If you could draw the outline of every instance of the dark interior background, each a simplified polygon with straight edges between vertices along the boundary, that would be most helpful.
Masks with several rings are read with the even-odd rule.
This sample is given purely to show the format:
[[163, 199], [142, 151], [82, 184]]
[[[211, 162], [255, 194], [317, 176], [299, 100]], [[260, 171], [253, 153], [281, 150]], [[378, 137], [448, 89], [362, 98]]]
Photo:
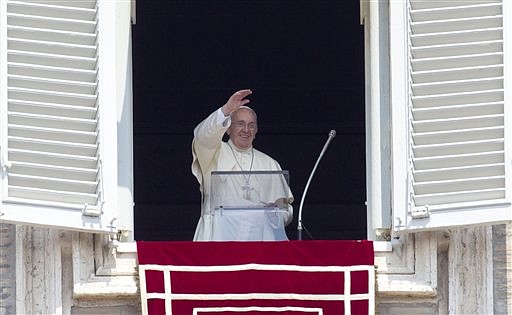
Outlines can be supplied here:
[[283, 168], [290, 171], [291, 187], [295, 197], [295, 219], [287, 228], [289, 239], [296, 239], [297, 216], [305, 185], [331, 128], [338, 131], [322, 160], [311, 183], [303, 208], [303, 223], [310, 234], [303, 232], [303, 239], [366, 239], [365, 177], [363, 27], [359, 24], [359, 1], [286, 0], [200, 1], [145, 0], [137, 2], [137, 23], [133, 27], [135, 217], [135, 240], [191, 240], [200, 214], [200, 195], [197, 181], [190, 172], [192, 132], [196, 124], [223, 104], [234, 91], [244, 88], [253, 89], [250, 105], [258, 112], [259, 132], [254, 146], [277, 159]]

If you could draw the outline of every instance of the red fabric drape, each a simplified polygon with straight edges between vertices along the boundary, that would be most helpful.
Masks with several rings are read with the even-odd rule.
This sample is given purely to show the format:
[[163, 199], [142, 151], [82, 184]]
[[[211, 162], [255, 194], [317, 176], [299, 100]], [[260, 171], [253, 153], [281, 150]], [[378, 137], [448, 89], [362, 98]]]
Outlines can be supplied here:
[[[368, 296], [374, 294], [369, 286], [369, 277], [374, 275], [367, 270], [373, 268], [374, 260], [373, 245], [371, 241], [297, 241], [275, 242], [148, 242], [142, 241], [137, 243], [139, 265], [144, 273], [146, 293], [164, 293], [171, 303], [166, 312], [179, 315], [191, 314], [204, 315], [223, 315], [242, 314], [247, 315], [280, 314], [320, 314], [320, 308], [323, 315], [334, 314], [345, 314], [347, 305], [342, 296], [352, 296], [349, 306], [351, 314], [368, 314], [369, 304], [374, 302]], [[165, 301], [160, 298], [148, 298], [148, 314], [166, 314]], [[166, 293], [164, 275], [167, 271], [169, 275], [168, 292]], [[144, 270], [148, 265], [157, 265], [159, 270]]]

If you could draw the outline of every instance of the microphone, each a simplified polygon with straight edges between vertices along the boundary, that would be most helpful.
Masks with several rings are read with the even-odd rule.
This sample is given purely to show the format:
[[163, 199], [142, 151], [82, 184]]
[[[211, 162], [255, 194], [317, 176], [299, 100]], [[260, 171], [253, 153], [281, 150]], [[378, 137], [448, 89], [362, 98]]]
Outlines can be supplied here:
[[298, 225], [297, 229], [298, 233], [298, 240], [302, 240], [302, 231], [303, 227], [302, 220], [302, 210], [305, 197], [311, 181], [318, 165], [325, 152], [331, 141], [336, 135], [336, 131], [334, 129], [329, 132], [328, 137], [320, 154], [316, 162], [310, 175], [304, 190], [299, 208], [298, 221]]

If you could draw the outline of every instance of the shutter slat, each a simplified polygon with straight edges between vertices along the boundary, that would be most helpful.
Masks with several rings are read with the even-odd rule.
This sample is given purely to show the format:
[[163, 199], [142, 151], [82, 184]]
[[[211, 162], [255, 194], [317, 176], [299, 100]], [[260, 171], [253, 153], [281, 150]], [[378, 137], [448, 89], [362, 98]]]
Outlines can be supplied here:
[[10, 136], [14, 136], [18, 137], [38, 139], [43, 139], [66, 142], [71, 142], [87, 144], [97, 144], [97, 133], [95, 132], [78, 131], [74, 130], [59, 129], [46, 127], [38, 127], [19, 125], [9, 125], [8, 131]]
[[26, 77], [36, 77], [79, 82], [84, 82], [93, 83], [96, 79], [96, 70], [90, 70], [78, 69], [59, 67], [32, 64], [16, 63], [8, 63], [8, 74]]
[[[73, 8], [94, 9], [96, 8], [96, 0], [82, 0], [78, 1], [59, 1], [58, 4], [61, 7]], [[27, 2], [37, 4], [43, 4], [55, 6], [56, 2], [55, 0], [27, 0], [23, 2]]]
[[80, 193], [92, 194], [96, 193], [98, 183], [95, 181], [71, 180], [59, 178], [54, 178], [30, 175], [24, 175], [12, 172], [8, 175], [9, 179], [10, 185], [29, 188], [50, 189], [50, 190]]
[[497, 127], [480, 128], [451, 130], [447, 131], [415, 133], [413, 135], [415, 145], [436, 144], [449, 143], [496, 139], [503, 139], [504, 135], [504, 126], [499, 126]]
[[504, 164], [483, 164], [478, 166], [468, 167], [438, 168], [438, 169], [421, 170], [415, 171], [413, 175], [415, 182], [419, 183], [423, 182], [427, 182], [442, 181], [453, 179], [465, 179], [481, 177], [499, 176], [504, 174]]
[[97, 169], [98, 165], [98, 160], [94, 157], [63, 154], [43, 152], [39, 152], [19, 149], [10, 149], [8, 152], [9, 160], [14, 161], [11, 163], [22, 162], [36, 164], [41, 164], [65, 167], [71, 167], [87, 169]]
[[27, 200], [31, 200], [37, 202], [45, 201], [54, 202], [63, 206], [69, 206], [65, 203], [82, 205], [87, 204], [96, 205], [98, 200], [97, 194], [91, 194], [62, 191], [58, 191], [47, 189], [41, 189], [21, 186], [10, 185], [8, 188], [8, 193], [12, 200], [15, 201], [26, 202]]
[[415, 35], [411, 36], [412, 44], [417, 47], [425, 46], [450, 45], [464, 43], [476, 43], [484, 41], [489, 41], [500, 40], [502, 37], [502, 27], [497, 27], [499, 28], [482, 29], [463, 31], [441, 33], [425, 34]]
[[414, 145], [413, 148], [415, 159], [427, 157], [431, 157], [453, 155], [477, 153], [482, 153], [490, 151], [504, 151], [504, 143], [503, 139], [493, 139], [491, 140], [483, 140], [463, 142], [453, 143], [445, 143], [429, 145]]
[[419, 59], [432, 58], [460, 56], [484, 55], [485, 54], [501, 53], [503, 50], [503, 40], [496, 40], [492, 41], [482, 41], [467, 43], [462, 43], [443, 45], [433, 45], [417, 47], [411, 47], [411, 53], [415, 60]]
[[10, 168], [10, 172], [14, 174], [27, 175], [31, 175], [48, 178], [52, 178], [74, 180], [81, 181], [96, 182], [98, 178], [98, 169], [86, 169], [67, 167], [46, 165], [42, 164], [35, 164], [19, 162], [15, 162]]
[[416, 206], [435, 205], [444, 205], [456, 203], [464, 203], [477, 202], [499, 200], [505, 198], [505, 189], [502, 188], [498, 189], [479, 190], [469, 191], [465, 191], [450, 193], [429, 194], [419, 195], [414, 195], [414, 202]]
[[483, 115], [494, 115], [503, 113], [503, 102], [495, 102], [491, 103], [487, 103], [467, 104], [452, 106], [431, 107], [419, 108], [415, 108], [411, 111], [415, 120], [443, 119], [461, 117]]
[[22, 88], [36, 90], [42, 90], [50, 92], [62, 92], [67, 93], [93, 95], [96, 91], [96, 83], [85, 82], [65, 80], [50, 79], [46, 78], [35, 77], [31, 77], [15, 75], [8, 75], [8, 83], [10, 87], [17, 88]]
[[446, 168], [470, 166], [475, 166], [483, 164], [489, 164], [504, 163], [504, 156], [503, 151], [489, 151], [482, 153], [470, 153], [449, 155], [421, 158], [414, 158], [414, 170], [420, 170], [433, 169]]
[[55, 18], [39, 17], [30, 15], [20, 14], [14, 14], [8, 13], [7, 16], [8, 25], [15, 26], [21, 26], [66, 31], [84, 33], [95, 33], [97, 25], [95, 21], [77, 20], [62, 18]]
[[436, 181], [416, 182], [413, 186], [415, 194], [416, 195], [458, 192], [471, 190], [494, 189], [499, 189], [503, 187], [505, 180], [504, 176], [492, 176], [492, 177], [456, 179], [442, 180]]
[[66, 68], [80, 70], [91, 70], [96, 71], [96, 66], [97, 62], [96, 58], [83, 57], [77, 56], [64, 56], [56, 54], [15, 50], [8, 50], [8, 60], [12, 63], [19, 63], [35, 65]]
[[94, 132], [96, 128], [97, 120], [65, 117], [45, 115], [32, 114], [13, 112], [8, 112], [9, 116], [8, 124], [15, 125], [22, 125], [26, 126], [47, 128], [47, 126], [51, 126], [52, 130], [57, 129], [75, 131]]
[[[503, 77], [499, 77], [495, 78], [484, 78], [467, 80], [451, 81], [439, 81], [434, 83], [428, 82], [430, 83], [412, 84], [413, 93], [418, 96], [430, 95], [431, 96], [441, 95], [451, 93], [459, 93], [484, 91], [503, 88]], [[441, 76], [438, 80], [442, 80]]]
[[481, 103], [500, 102], [504, 102], [504, 96], [503, 89], [496, 89], [498, 90], [479, 91], [475, 92], [457, 93], [452, 93], [441, 95], [411, 96], [411, 97], [414, 108], [421, 108], [443, 106], [461, 105]]
[[412, 72], [415, 80], [415, 84], [443, 82], [455, 82], [465, 80], [479, 79], [478, 80], [494, 78], [499, 78], [503, 76], [503, 65], [493, 65], [489, 66], [473, 67], [451, 69], [423, 71]]
[[9, 101], [13, 100], [35, 102], [56, 103], [56, 104], [80, 106], [95, 108], [96, 104], [97, 96], [95, 95], [79, 94], [75, 93], [59, 92], [42, 90], [38, 90], [22, 88], [16, 88], [8, 88], [8, 93]]
[[431, 3], [431, 6], [423, 9], [416, 10], [412, 9], [410, 13], [413, 21], [416, 22], [453, 19], [458, 19], [471, 18], [485, 16], [493, 16], [502, 15], [501, 3], [498, 2], [486, 4], [476, 4], [471, 1], [446, 1], [444, 4], [440, 2]]
[[75, 56], [91, 58], [95, 57], [96, 53], [96, 46], [92, 45], [84, 45], [61, 43], [50, 42], [37, 40], [19, 39], [14, 38], [8, 39], [8, 50], [25, 50], [31, 52], [47, 53], [65, 56]]
[[14, 39], [19, 39], [36, 40], [48, 42], [55, 42], [61, 44], [65, 43], [68, 44], [91, 45], [95, 45], [96, 39], [96, 34], [52, 30], [20, 26], [10, 26], [7, 31], [7, 37]]
[[97, 155], [98, 145], [96, 144], [69, 143], [71, 142], [55, 141], [44, 139], [24, 138], [20, 137], [10, 136], [8, 139], [8, 144], [10, 148], [50, 153], [55, 153], [78, 156], [93, 156]]
[[500, 2], [500, 0], [465, 0], [467, 1], [461, 0], [454, 1], [438, 0], [427, 0], [429, 1], [421, 0], [411, 0], [410, 3], [413, 10], [435, 9], [444, 8], [449, 8], [453, 7], [457, 5], [459, 6], [482, 5], [487, 5]]
[[470, 18], [429, 21], [425, 22], [411, 23], [411, 28], [414, 34], [423, 34], [442, 33], [462, 31], [483, 29], [500, 28], [502, 25], [502, 15], [498, 16], [481, 16], [474, 18]]
[[46, 115], [77, 118], [86, 119], [95, 119], [97, 112], [96, 108], [91, 107], [77, 106], [62, 104], [39, 102], [31, 101], [13, 100], [9, 100], [8, 105], [8, 111], [14, 112], [25, 113], [29, 113], [39, 115]]
[[94, 20], [97, 11], [93, 8], [84, 8], [65, 6], [58, 5], [63, 1], [58, 1], [48, 2], [47, 4], [39, 3], [34, 3], [23, 1], [9, 1], [8, 6], [9, 13], [16, 13], [40, 16], [58, 18], [60, 18], [64, 16], [69, 19], [75, 19]]
[[504, 114], [497, 114], [495, 115], [488, 115], [474, 116], [462, 117], [447, 119], [418, 120], [413, 121], [413, 129], [415, 133], [445, 131], [461, 129], [470, 129], [492, 127], [502, 126], [504, 122]]
[[411, 61], [413, 72], [433, 70], [452, 69], [472, 67], [491, 66], [503, 64], [503, 52], [497, 52], [495, 53], [488, 53], [472, 55], [461, 55], [431, 58], [415, 59]]

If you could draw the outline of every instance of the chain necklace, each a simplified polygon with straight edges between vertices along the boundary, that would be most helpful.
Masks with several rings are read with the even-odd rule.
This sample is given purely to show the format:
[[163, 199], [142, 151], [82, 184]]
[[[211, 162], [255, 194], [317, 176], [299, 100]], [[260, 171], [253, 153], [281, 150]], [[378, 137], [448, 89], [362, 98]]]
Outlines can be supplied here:
[[[243, 174], [241, 175], [244, 177], [245, 185], [242, 185], [242, 189], [244, 192], [244, 198], [248, 200], [250, 199], [250, 193], [252, 189], [255, 189], [250, 186], [250, 180], [251, 174], [248, 174], [248, 177]], [[227, 143], [230, 148], [234, 158], [237, 164], [241, 171], [244, 171], [241, 165], [238, 160], [234, 151], [229, 142]], [[252, 171], [254, 158], [254, 150], [252, 146], [251, 149], [251, 162], [249, 172]]]

